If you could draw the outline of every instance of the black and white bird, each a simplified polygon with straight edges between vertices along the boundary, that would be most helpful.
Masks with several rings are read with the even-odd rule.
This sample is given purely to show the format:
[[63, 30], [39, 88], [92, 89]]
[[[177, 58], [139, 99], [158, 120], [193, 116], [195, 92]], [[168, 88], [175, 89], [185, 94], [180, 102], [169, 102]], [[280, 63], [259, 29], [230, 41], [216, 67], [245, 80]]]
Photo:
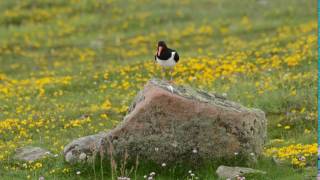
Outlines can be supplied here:
[[164, 72], [166, 67], [170, 67], [170, 71], [171, 79], [172, 81], [172, 72], [174, 67], [179, 60], [179, 56], [177, 52], [177, 51], [174, 50], [167, 47], [166, 43], [164, 41], [160, 41], [158, 42], [157, 51], [155, 56], [155, 60], [161, 67], [162, 65], [162, 69]]

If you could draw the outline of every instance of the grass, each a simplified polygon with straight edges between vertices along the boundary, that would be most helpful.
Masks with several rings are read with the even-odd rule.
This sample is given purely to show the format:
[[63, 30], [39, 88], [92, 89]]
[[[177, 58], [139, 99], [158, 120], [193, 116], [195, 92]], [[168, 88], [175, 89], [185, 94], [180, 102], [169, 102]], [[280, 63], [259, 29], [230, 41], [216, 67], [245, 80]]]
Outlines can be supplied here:
[[[132, 179], [141, 179], [144, 175], [154, 171], [157, 179], [187, 179], [190, 168], [201, 179], [217, 179], [215, 172], [218, 165], [244, 165], [266, 171], [267, 176], [251, 175], [246, 179], [305, 179], [316, 174], [316, 155], [315, 144], [310, 149], [308, 145], [316, 143], [316, 128], [317, 110], [316, 91], [317, 53], [316, 48], [317, 30], [315, 2], [296, 0], [277, 0], [209, 1], [205, 0], [159, 1], [142, 0], [136, 1], [92, 1], [78, 0], [66, 1], [61, 0], [53, 1], [13, 1], [5, 0], [0, 2], [0, 158], [0, 179], [38, 179], [40, 175], [48, 179], [102, 179], [100, 162], [95, 168], [86, 165], [72, 166], [66, 163], [60, 153], [64, 146], [75, 138], [107, 130], [116, 126], [125, 114], [130, 103], [136, 94], [150, 78], [161, 76], [159, 67], [153, 65], [153, 57], [158, 39], [166, 40], [169, 46], [177, 49], [182, 59], [176, 69], [175, 80], [177, 84], [189, 85], [211, 92], [226, 93], [229, 99], [239, 102], [249, 107], [259, 108], [266, 112], [268, 120], [268, 140], [265, 146], [266, 150], [274, 148], [280, 153], [280, 148], [289, 148], [284, 154], [265, 153], [256, 163], [244, 164], [239, 160], [228, 161], [216, 160], [193, 167], [187, 164], [168, 165], [166, 168], [140, 160], [136, 176], [129, 174]], [[11, 159], [15, 148], [27, 145], [34, 145], [49, 149], [59, 157], [26, 164]], [[103, 179], [111, 179], [109, 162], [103, 162]], [[270, 156], [283, 156], [283, 165], [276, 165]], [[293, 163], [295, 158], [305, 155], [306, 161]], [[302, 143], [302, 150], [289, 149], [290, 145], [298, 146]], [[80, 119], [84, 114], [91, 118], [87, 121]], [[82, 172], [77, 176], [76, 171]]]

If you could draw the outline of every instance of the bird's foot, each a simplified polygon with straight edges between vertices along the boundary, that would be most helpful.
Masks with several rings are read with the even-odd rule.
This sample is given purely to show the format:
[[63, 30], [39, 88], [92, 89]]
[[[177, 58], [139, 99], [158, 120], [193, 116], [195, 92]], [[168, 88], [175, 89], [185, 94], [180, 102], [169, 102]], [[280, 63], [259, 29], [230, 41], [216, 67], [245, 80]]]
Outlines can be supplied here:
[[170, 83], [174, 83], [173, 77], [171, 76], [169, 81]]

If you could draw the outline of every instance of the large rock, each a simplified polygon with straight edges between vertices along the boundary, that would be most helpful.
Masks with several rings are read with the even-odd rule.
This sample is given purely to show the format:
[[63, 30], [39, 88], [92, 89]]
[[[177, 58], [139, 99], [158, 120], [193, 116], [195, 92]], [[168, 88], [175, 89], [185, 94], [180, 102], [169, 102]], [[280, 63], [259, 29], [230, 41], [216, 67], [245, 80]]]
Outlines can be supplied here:
[[[96, 135], [81, 138], [72, 142], [63, 150], [67, 161], [72, 162], [76, 162], [93, 154], [92, 152], [99, 152], [107, 153], [112, 151], [112, 155], [120, 157], [126, 152], [132, 157], [139, 155], [139, 159], [150, 160], [160, 163], [165, 162], [167, 163], [179, 160], [190, 160], [196, 158], [210, 158], [233, 157], [235, 153], [259, 155], [262, 151], [266, 136], [266, 125], [267, 123], [264, 112], [260, 110], [247, 108], [237, 103], [228, 100], [222, 96], [215, 94], [211, 94], [184, 86], [179, 86], [163, 81], [152, 79], [137, 96], [129, 109], [128, 114], [118, 126], [110, 131]], [[99, 149], [92, 150], [92, 142]]]
[[266, 174], [266, 172], [264, 171], [254, 169], [250, 168], [242, 167], [235, 167], [223, 166], [219, 166], [216, 171], [217, 174], [219, 178], [224, 179], [234, 179], [240, 176], [244, 176], [248, 174]]
[[52, 154], [47, 150], [39, 147], [25, 146], [27, 147], [23, 147], [16, 149], [16, 152], [13, 158], [17, 160], [24, 161], [30, 161], [32, 162], [46, 157]]

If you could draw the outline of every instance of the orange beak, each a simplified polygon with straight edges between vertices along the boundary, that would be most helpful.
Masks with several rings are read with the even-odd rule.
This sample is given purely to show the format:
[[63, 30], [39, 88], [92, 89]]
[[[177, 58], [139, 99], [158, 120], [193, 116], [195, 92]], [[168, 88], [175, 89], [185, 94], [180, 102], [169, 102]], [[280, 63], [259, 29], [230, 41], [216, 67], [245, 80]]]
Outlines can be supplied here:
[[164, 47], [160, 46], [159, 45], [157, 55], [160, 56], [161, 52], [163, 48]]

